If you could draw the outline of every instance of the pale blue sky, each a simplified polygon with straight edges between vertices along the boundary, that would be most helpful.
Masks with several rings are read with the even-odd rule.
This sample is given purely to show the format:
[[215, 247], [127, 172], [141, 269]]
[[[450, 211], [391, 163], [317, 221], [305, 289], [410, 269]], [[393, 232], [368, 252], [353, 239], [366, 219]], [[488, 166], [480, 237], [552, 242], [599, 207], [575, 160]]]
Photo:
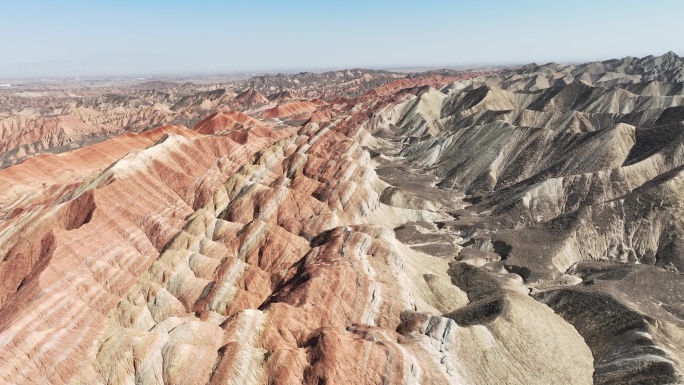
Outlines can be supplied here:
[[112, 73], [190, 72], [361, 67], [442, 66], [450, 65], [592, 60], [626, 56], [659, 55], [671, 50], [684, 55], [684, 0], [637, 1], [625, 0], [523, 1], [483, 0], [439, 1], [435, 0], [259, 1], [229, 1], [125, 0], [121, 1], [83, 0], [44, 1], [34, 0], [11, 1], [0, 0], [0, 76], [32, 74], [61, 75]]

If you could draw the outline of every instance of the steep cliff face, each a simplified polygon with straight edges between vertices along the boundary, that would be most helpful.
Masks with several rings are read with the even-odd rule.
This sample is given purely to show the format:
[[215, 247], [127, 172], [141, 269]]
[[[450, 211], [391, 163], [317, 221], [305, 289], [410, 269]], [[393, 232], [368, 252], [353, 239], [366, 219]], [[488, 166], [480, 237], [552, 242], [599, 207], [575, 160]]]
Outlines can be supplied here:
[[[569, 67], [529, 66], [471, 79], [416, 75], [383, 85], [355, 99], [295, 100], [283, 93], [268, 99], [258, 93], [259, 78], [246, 93], [228, 96], [192, 128], [171, 125], [120, 135], [70, 151], [37, 155], [0, 172], [0, 379], [9, 384], [463, 384], [572, 384], [675, 383], [681, 379], [684, 357], [680, 199], [681, 146], [676, 108], [681, 104], [676, 89], [675, 57], [620, 65], [610, 63]], [[636, 65], [663, 67], [656, 91], [630, 71]], [[246, 103], [243, 111], [234, 111], [238, 102]]]

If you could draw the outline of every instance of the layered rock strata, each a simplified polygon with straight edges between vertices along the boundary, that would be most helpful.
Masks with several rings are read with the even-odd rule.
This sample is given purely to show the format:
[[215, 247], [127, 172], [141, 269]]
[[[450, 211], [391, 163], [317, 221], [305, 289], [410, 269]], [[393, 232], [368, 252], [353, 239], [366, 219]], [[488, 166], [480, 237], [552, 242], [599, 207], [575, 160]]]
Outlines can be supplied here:
[[531, 65], [465, 80], [437, 75], [402, 77], [357, 97], [298, 100], [287, 90], [264, 98], [258, 80], [240, 95], [217, 93], [178, 101], [175, 108], [209, 112], [191, 128], [169, 125], [111, 137], [76, 150], [40, 154], [0, 171], [0, 376], [8, 384], [571, 384], [669, 384], [682, 382], [684, 333], [681, 191], [683, 159], [680, 58], [670, 53], [661, 57], [633, 58], [574, 66]]

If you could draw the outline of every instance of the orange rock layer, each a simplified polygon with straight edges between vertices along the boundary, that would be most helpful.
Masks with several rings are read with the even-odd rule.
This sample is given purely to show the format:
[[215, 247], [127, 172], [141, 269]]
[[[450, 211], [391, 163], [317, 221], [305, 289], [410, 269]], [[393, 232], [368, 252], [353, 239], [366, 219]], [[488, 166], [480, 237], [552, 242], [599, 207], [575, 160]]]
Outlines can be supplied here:
[[[453, 320], [440, 316], [468, 303], [467, 296], [448, 280], [446, 261], [415, 252], [397, 241], [391, 228], [407, 221], [444, 219], [439, 213], [388, 206], [379, 201], [388, 185], [379, 179], [363, 146], [373, 139], [366, 128], [376, 111], [413, 95], [409, 93], [360, 103], [357, 111], [344, 120], [314, 119], [307, 126], [275, 130], [241, 113], [216, 113], [190, 129], [168, 125], [140, 134], [125, 134], [96, 145], [58, 155], [42, 155], [0, 172], [2, 196], [0, 287], [0, 382], [15, 384], [385, 384], [512, 383], [541, 384], [550, 378], [567, 383], [586, 383], [591, 377], [591, 359], [575, 330], [562, 325], [518, 327], [522, 312], [554, 313], [532, 300], [528, 308], [512, 307], [511, 314], [489, 326], [458, 326]], [[558, 337], [551, 354], [519, 356], [507, 337], [524, 341], [533, 327]], [[275, 118], [317, 110], [321, 102], [294, 103], [264, 113]], [[502, 371], [514, 362], [525, 370]], [[409, 87], [425, 85], [410, 81]]]

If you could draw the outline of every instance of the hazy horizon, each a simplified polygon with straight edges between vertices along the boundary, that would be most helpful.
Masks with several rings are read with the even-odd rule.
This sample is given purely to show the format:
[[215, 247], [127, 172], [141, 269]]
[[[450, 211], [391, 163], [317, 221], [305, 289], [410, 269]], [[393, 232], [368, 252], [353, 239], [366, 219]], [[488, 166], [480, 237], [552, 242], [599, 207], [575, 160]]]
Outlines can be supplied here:
[[255, 72], [367, 68], [379, 69], [521, 64], [531, 62], [576, 62], [628, 56], [660, 55], [670, 51], [683, 53], [684, 45], [679, 39], [679, 16], [684, 12], [684, 3], [666, 0], [643, 15], [643, 2], [606, 0], [599, 3], [583, 0], [564, 6], [537, 0], [517, 1], [454, 1], [447, 4], [434, 0], [423, 1], [418, 8], [415, 2], [379, 0], [372, 3], [355, 0], [323, 3], [310, 0], [287, 3], [272, 1], [195, 3], [178, 1], [99, 1], [67, 0], [58, 5], [45, 1], [29, 1], [3, 5], [5, 18], [0, 26], [4, 60], [0, 65], [0, 78], [23, 77], [169, 74]]

